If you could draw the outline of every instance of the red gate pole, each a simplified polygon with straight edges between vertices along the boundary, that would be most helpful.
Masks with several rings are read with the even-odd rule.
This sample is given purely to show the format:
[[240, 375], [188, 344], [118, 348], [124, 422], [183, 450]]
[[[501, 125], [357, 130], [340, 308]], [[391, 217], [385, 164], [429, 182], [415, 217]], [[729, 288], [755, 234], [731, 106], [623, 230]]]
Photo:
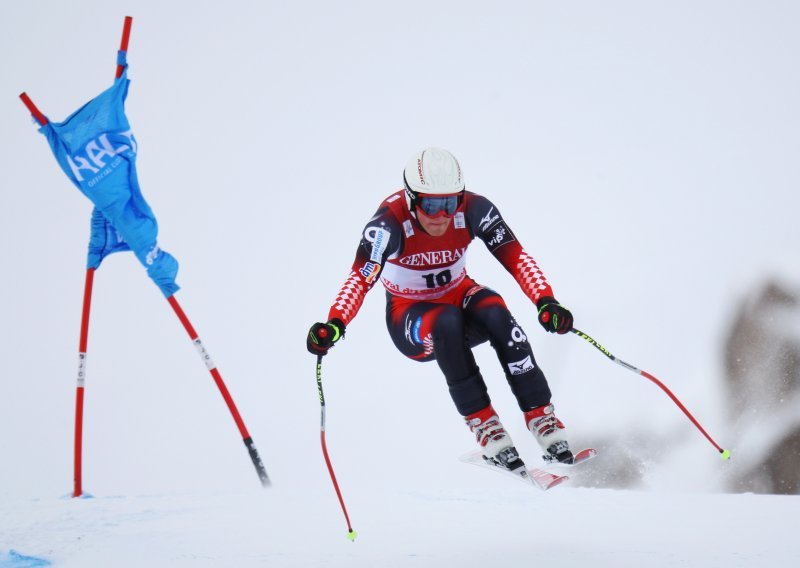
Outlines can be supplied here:
[[[79, 344], [79, 364], [77, 380], [74, 440], [74, 480], [73, 497], [80, 497], [82, 493], [82, 442], [86, 368], [86, 363], [88, 343], [88, 333], [91, 303], [93, 283], [95, 268], [88, 268], [86, 274]], [[20, 96], [41, 126], [47, 124], [47, 119], [38, 110], [28, 96], [24, 93]], [[132, 21], [131, 16], [125, 16], [120, 51], [127, 51]], [[124, 65], [117, 64], [115, 77], [119, 78], [124, 70]]]
[[188, 318], [173, 295], [167, 299], [190, 337], [198, 352], [213, 378], [238, 428], [261, 482], [263, 486], [270, 486], [270, 481], [262, 461], [240, 414], [219, 372]]
[[[126, 15], [124, 22], [123, 31], [120, 46], [120, 52], [127, 52], [132, 22], [132, 17]], [[126, 65], [118, 64], [116, 69], [116, 73], [115, 78], [120, 78]]]
[[[79, 363], [76, 402], [75, 436], [74, 441], [74, 481], [73, 498], [82, 495], [82, 440], [84, 396], [89, 317], [94, 273], [96, 268], [88, 268], [86, 276], [79, 347]], [[219, 373], [194, 329], [173, 295], [168, 300], [199, 352], [223, 397], [235, 421], [262, 484], [268, 486], [270, 482], [262, 461], [231, 396]], [[50, 121], [44, 116], [24, 91], [19, 97], [41, 127]], [[120, 46], [120, 52], [127, 52], [132, 22], [131, 16], [126, 16]], [[121, 77], [126, 65], [117, 63], [116, 78]]]
[[74, 440], [74, 482], [73, 497], [80, 497], [82, 493], [82, 448], [83, 414], [88, 338], [88, 333], [92, 292], [95, 269], [90, 267], [86, 273], [79, 345], [79, 362], [77, 378], [75, 423]]
[[23, 103], [28, 109], [32, 115], [41, 127], [49, 123], [48, 119], [43, 115], [25, 92], [24, 92], [19, 95]]
[[[31, 100], [27, 94], [24, 92], [20, 94], [20, 98], [25, 105], [37, 121], [41, 127], [46, 125], [49, 121], [39, 110]], [[126, 16], [124, 20], [123, 31], [120, 46], [120, 51], [127, 52], [132, 24], [132, 17]], [[119, 78], [124, 71], [125, 65], [118, 64], [116, 68], [115, 78]]]

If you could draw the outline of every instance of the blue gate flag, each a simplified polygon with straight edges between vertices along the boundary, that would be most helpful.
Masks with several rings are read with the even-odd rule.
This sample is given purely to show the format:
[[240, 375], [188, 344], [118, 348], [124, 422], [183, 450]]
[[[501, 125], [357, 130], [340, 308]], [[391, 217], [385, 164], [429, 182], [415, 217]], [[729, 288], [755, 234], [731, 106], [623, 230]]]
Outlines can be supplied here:
[[106, 255], [130, 249], [146, 269], [149, 276], [167, 298], [180, 289], [175, 282], [178, 270], [178, 260], [159, 248], [157, 241], [158, 227], [154, 214], [142, 195], [137, 178], [135, 165], [138, 147], [125, 114], [124, 105], [129, 85], [126, 68], [110, 88], [91, 100], [60, 123], [49, 122], [40, 128], [65, 174], [95, 206], [92, 215], [87, 268], [98, 268]]

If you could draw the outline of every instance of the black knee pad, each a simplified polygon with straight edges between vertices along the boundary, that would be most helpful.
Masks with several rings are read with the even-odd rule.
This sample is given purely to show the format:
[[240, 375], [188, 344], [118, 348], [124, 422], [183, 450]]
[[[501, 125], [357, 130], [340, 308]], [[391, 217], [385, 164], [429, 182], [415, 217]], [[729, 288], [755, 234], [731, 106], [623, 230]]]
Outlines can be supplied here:
[[448, 381], [448, 386], [451, 397], [462, 417], [479, 411], [488, 406], [491, 402], [485, 383], [480, 373], [476, 373], [456, 382]]
[[551, 391], [542, 371], [537, 365], [531, 370], [520, 375], [507, 374], [507, 379], [512, 391], [516, 398], [519, 406], [522, 411], [527, 411], [536, 407], [545, 405], [549, 403], [552, 397]]

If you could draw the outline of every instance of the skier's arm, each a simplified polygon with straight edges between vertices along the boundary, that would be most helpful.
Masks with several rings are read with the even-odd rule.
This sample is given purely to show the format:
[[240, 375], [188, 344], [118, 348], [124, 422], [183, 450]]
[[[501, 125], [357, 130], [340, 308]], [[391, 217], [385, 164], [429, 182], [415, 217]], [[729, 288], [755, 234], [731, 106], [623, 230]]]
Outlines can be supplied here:
[[393, 220], [386, 207], [381, 207], [365, 228], [349, 273], [329, 310], [327, 323], [318, 322], [312, 325], [307, 336], [307, 348], [311, 353], [324, 356], [333, 345], [344, 336], [346, 327], [357, 314], [368, 292], [378, 280], [379, 273], [390, 253], [399, 247], [400, 231], [396, 230]]
[[553, 292], [545, 276], [534, 259], [523, 248], [495, 206], [487, 198], [470, 193], [469, 198], [468, 215], [469, 224], [475, 236], [483, 241], [487, 248], [517, 281], [525, 294], [537, 305], [541, 298], [553, 296]]
[[523, 291], [539, 309], [539, 322], [548, 332], [567, 333], [572, 327], [572, 314], [555, 300], [553, 291], [544, 274], [533, 257], [526, 252], [497, 209], [488, 199], [472, 194], [470, 198], [469, 217], [471, 227], [476, 237], [481, 239], [489, 250], [515, 279]]
[[386, 208], [380, 208], [365, 228], [349, 273], [330, 308], [328, 316], [330, 320], [337, 318], [346, 326], [355, 318], [367, 294], [377, 281], [381, 270], [390, 254], [399, 248], [400, 231], [391, 215]]

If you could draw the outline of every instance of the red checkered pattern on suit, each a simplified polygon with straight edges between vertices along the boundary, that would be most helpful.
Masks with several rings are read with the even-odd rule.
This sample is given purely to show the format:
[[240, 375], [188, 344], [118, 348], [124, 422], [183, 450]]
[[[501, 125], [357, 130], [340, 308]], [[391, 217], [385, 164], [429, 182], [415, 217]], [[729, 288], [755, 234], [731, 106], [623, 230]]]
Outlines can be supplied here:
[[351, 271], [347, 279], [337, 295], [332, 307], [332, 311], [336, 310], [341, 313], [340, 319], [346, 324], [349, 323], [359, 310], [366, 296], [366, 287], [355, 271]]
[[533, 258], [523, 251], [520, 255], [516, 267], [516, 278], [522, 288], [529, 297], [536, 302], [550, 287], [544, 275]]

